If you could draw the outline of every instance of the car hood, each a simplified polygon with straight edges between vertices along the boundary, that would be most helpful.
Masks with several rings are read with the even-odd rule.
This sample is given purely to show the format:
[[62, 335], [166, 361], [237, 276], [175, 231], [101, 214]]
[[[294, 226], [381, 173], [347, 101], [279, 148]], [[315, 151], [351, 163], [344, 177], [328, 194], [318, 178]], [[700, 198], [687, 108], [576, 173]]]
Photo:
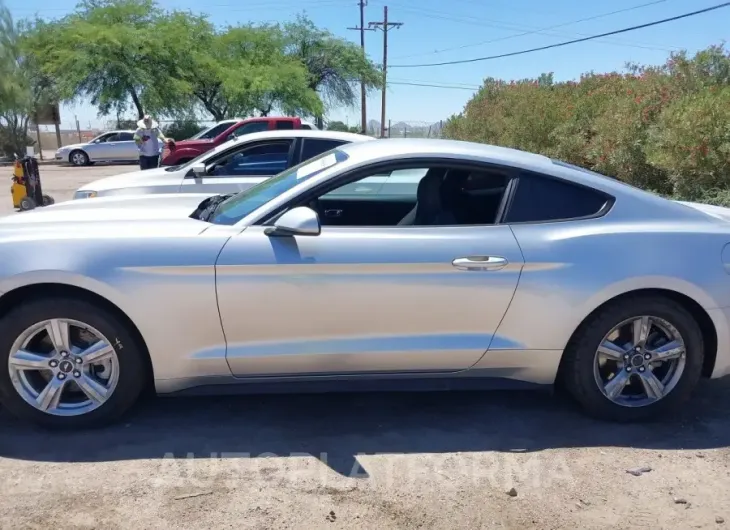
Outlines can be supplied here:
[[0, 218], [0, 232], [13, 231], [26, 232], [30, 231], [57, 232], [65, 233], [74, 232], [107, 231], [111, 236], [117, 231], [132, 231], [136, 228], [150, 230], [152, 222], [156, 223], [161, 222], [179, 223], [192, 226], [196, 224], [201, 231], [209, 224], [189, 217], [203, 200], [211, 194], [166, 194], [96, 198], [63, 202], [29, 211]]
[[58, 151], [67, 150], [78, 149], [82, 149], [90, 145], [87, 141], [83, 143], [79, 143], [75, 144], [65, 145], [59, 148]]
[[206, 150], [210, 148], [214, 145], [214, 140], [208, 139], [198, 139], [194, 140], [187, 140], [175, 141], [175, 148], [205, 148]]
[[124, 173], [104, 178], [94, 181], [82, 186], [79, 190], [102, 192], [110, 189], [131, 188], [150, 185], [163, 182], [168, 184], [172, 181], [182, 181], [182, 176], [176, 171], [166, 171], [165, 168], [155, 168], [147, 170]]

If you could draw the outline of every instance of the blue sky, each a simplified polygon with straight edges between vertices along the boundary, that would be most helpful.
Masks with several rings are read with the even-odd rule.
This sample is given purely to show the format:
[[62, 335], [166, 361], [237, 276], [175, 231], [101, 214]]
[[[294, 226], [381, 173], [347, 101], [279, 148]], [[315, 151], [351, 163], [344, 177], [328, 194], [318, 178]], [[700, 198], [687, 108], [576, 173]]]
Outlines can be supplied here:
[[[405, 23], [402, 27], [389, 33], [389, 80], [387, 118], [393, 121], [434, 122], [459, 112], [485, 77], [512, 79], [535, 77], [544, 72], [553, 72], [557, 80], [575, 79], [583, 72], [621, 70], [627, 61], [651, 64], [663, 63], [671, 52], [686, 49], [691, 53], [727, 38], [730, 25], [730, 8], [609, 38], [513, 57], [462, 65], [416, 68], [398, 68], [394, 66], [464, 59], [532, 48], [666, 18], [717, 4], [721, 0], [598, 0], [591, 2], [576, 0], [448, 0], [369, 0], [366, 9], [366, 21], [382, 20], [384, 5], [388, 4], [390, 20]], [[207, 0], [160, 0], [162, 6], [208, 13], [213, 22], [220, 25], [251, 22], [285, 22], [303, 11], [318, 25], [359, 44], [359, 33], [345, 28], [359, 24], [358, 0]], [[5, 0], [16, 19], [37, 14], [50, 18], [62, 16], [74, 8], [75, 0]], [[76, 114], [83, 126], [100, 126], [104, 122], [88, 104], [62, 108], [63, 127], [70, 127]], [[366, 32], [367, 53], [379, 64], [382, 59], [382, 32]], [[328, 118], [346, 121], [353, 125], [359, 123], [359, 108], [330, 110]], [[372, 93], [368, 101], [368, 119], [380, 118], [380, 93]], [[637, 9], [576, 23], [572, 22], [642, 5]], [[395, 83], [435, 84], [462, 88], [438, 88], [404, 85]]]

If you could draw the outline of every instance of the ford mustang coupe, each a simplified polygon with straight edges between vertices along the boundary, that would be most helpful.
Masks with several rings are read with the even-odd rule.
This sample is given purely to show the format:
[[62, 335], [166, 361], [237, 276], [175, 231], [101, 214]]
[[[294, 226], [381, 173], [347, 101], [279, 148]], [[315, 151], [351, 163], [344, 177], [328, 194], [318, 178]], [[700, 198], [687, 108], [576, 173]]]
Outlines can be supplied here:
[[503, 148], [453, 141], [404, 139], [346, 143], [234, 195], [156, 194], [71, 201], [0, 220], [0, 403], [15, 415], [47, 426], [76, 428], [112, 421], [130, 408], [148, 385], [159, 394], [368, 389], [454, 389], [492, 386], [561, 385], [588, 414], [609, 420], [644, 420], [676, 410], [702, 378], [719, 377], [730, 372], [730, 209], [667, 200], [606, 177], [546, 157]]

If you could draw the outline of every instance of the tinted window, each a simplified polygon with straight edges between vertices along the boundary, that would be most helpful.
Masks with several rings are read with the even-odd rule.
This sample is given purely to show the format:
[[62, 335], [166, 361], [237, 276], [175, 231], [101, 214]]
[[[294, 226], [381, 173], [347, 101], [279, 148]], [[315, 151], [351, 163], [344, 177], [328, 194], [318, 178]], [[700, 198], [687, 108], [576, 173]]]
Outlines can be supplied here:
[[233, 133], [237, 136], [240, 136], [244, 134], [265, 131], [269, 129], [269, 123], [266, 121], [259, 121], [245, 124], [236, 129]]
[[318, 155], [335, 148], [347, 142], [345, 142], [338, 140], [312, 139], [304, 139], [301, 155], [301, 160], [304, 161]]
[[521, 174], [517, 183], [517, 187], [506, 217], [506, 223], [551, 221], [581, 218], [597, 214], [608, 200], [602, 193], [561, 180], [533, 175]]
[[294, 123], [291, 121], [277, 121], [275, 125], [276, 125], [276, 129], [281, 130], [285, 130], [294, 129]]
[[222, 133], [230, 127], [232, 124], [231, 122], [224, 123], [218, 124], [211, 128], [208, 132], [204, 132], [200, 136], [196, 135], [191, 139], [212, 139]]
[[121, 132], [123, 133], [120, 133], [115, 141], [132, 141], [133, 139], [133, 133], [125, 132]]
[[105, 143], [118, 141], [119, 134], [117, 133], [113, 133], [106, 137], [101, 140], [103, 142], [107, 142]]
[[212, 172], [212, 176], [268, 176], [277, 174], [286, 169], [288, 162], [288, 157], [290, 146], [289, 141], [259, 144], [243, 149], [217, 162]]

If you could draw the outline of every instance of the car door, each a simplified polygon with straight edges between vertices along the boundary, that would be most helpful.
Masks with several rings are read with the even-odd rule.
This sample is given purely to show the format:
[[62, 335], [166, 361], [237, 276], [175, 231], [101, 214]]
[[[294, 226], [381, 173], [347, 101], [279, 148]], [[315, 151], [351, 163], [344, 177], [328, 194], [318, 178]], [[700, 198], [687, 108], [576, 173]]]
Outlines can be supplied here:
[[223, 194], [240, 192], [276, 174], [293, 165], [295, 141], [291, 139], [266, 140], [239, 144], [224, 152], [219, 153], [206, 160], [206, 175], [202, 177], [194, 175], [192, 171], [185, 176], [180, 188], [180, 192]]
[[229, 240], [217, 261], [217, 288], [219, 308], [228, 345], [227, 358], [232, 372], [239, 377], [274, 376], [304, 376], [406, 373], [449, 373], [468, 369], [482, 357], [493, 341], [505, 342], [495, 334], [513, 296], [524, 261], [519, 246], [508, 225], [429, 226], [324, 226], [318, 236], [268, 237], [263, 226], [251, 226]]
[[139, 150], [133, 138], [134, 134], [131, 132], [120, 132], [113, 142], [109, 143], [112, 153], [112, 158], [115, 160], [121, 160], [128, 161], [137, 160], [139, 157]]
[[109, 142], [114, 140], [117, 136], [117, 133], [108, 133], [107, 135], [101, 136], [87, 146], [85, 149], [89, 155], [91, 160], [98, 161], [102, 161], [109, 160], [112, 152], [109, 146]]

